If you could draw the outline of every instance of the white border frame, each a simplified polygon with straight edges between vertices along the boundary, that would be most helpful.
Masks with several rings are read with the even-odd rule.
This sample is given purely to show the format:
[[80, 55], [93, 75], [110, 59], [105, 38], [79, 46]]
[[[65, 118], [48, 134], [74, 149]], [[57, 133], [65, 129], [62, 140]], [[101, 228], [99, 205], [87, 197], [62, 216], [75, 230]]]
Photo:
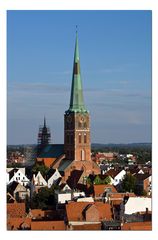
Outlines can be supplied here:
[[[89, 238], [93, 239], [100, 238], [109, 238], [111, 239], [119, 237], [123, 240], [128, 238], [133, 240], [133, 238], [146, 240], [154, 239], [158, 230], [158, 226], [157, 222], [158, 212], [157, 202], [158, 196], [158, 188], [156, 185], [158, 182], [158, 156], [157, 152], [158, 134], [158, 116], [157, 112], [158, 94], [158, 67], [156, 66], [158, 62], [158, 8], [155, 0], [86, 0], [82, 2], [82, 0], [79, 1], [67, 0], [1, 0], [0, 5], [0, 117], [1, 115], [0, 124], [0, 132], [1, 134], [0, 141], [0, 204], [1, 222], [0, 226], [1, 234], [3, 234], [4, 239], [10, 238], [11, 239], [27, 239], [31, 236], [43, 240], [46, 236], [51, 238], [53, 237], [74, 239]], [[6, 155], [6, 84], [6, 26], [6, 10], [152, 10], [152, 61], [153, 64], [152, 69], [152, 128], [153, 164], [153, 219], [152, 223], [153, 227], [152, 231], [105, 231], [96, 232], [92, 231], [71, 231], [73, 232], [66, 231], [62, 232], [58, 231], [25, 231], [25, 234], [22, 230], [17, 232], [11, 231], [6, 231], [6, 215], [5, 192], [6, 180], [5, 175], [6, 161], [5, 163]]]

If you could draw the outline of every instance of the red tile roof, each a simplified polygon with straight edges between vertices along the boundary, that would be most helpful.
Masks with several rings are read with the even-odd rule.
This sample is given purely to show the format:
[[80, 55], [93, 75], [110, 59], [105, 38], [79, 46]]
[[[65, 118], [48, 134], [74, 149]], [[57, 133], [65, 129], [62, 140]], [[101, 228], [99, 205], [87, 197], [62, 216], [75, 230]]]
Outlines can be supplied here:
[[152, 230], [152, 223], [150, 222], [133, 222], [129, 223], [124, 223], [122, 227], [121, 226], [121, 230]]
[[110, 177], [114, 178], [123, 170], [119, 170], [111, 169], [105, 173], [107, 174], [105, 175], [112, 176]]
[[102, 195], [106, 190], [107, 189], [111, 189], [111, 192], [116, 193], [117, 193], [117, 192], [116, 188], [112, 185], [108, 184], [104, 184], [100, 185], [94, 185], [94, 193], [95, 197], [98, 197]]
[[41, 217], [39, 218], [44, 217], [44, 211], [40, 209], [31, 209], [31, 212], [30, 213], [32, 218], [38, 218]]
[[22, 218], [12, 217], [14, 218], [9, 218], [7, 221], [7, 229], [10, 230], [19, 230], [21, 227], [22, 226], [26, 225], [25, 226], [25, 227], [30, 228], [31, 224], [31, 219], [29, 218]]
[[20, 217], [24, 217], [26, 214], [25, 207], [25, 203], [19, 203], [13, 202], [15, 203], [7, 203], [7, 216], [10, 217], [18, 217], [16, 218]]
[[66, 209], [67, 217], [68, 221], [85, 221], [85, 215], [86, 211], [91, 205], [95, 205], [96, 208], [98, 212], [99, 216], [99, 220], [106, 219], [106, 220], [110, 220], [112, 219], [112, 215], [111, 208], [110, 204], [99, 202], [90, 203], [84, 202], [71, 202], [66, 205]]
[[101, 230], [101, 223], [97, 223], [99, 224], [90, 224], [78, 225], [74, 225], [72, 228], [72, 230]]
[[66, 230], [66, 226], [64, 222], [65, 221], [32, 221], [31, 224], [31, 230]]

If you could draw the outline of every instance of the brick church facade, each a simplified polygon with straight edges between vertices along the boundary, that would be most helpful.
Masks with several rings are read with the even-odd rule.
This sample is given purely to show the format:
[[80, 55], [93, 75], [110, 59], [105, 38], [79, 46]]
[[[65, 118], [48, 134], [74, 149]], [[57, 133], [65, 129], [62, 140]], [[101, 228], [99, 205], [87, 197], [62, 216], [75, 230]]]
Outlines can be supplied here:
[[91, 152], [90, 129], [90, 116], [89, 112], [86, 108], [84, 103], [82, 83], [81, 77], [80, 66], [79, 50], [78, 43], [78, 37], [76, 32], [76, 38], [74, 58], [73, 73], [72, 78], [71, 93], [69, 109], [65, 111], [64, 120], [64, 149], [66, 158], [62, 161], [66, 161], [68, 160], [72, 162], [64, 169], [65, 175], [69, 175], [72, 169], [83, 170], [86, 176], [90, 174], [100, 174], [100, 169], [91, 159]]
[[[55, 169], [58, 168], [58, 170], [64, 173], [64, 180], [67, 180], [73, 170], [83, 170], [83, 176], [87, 176], [90, 174], [100, 174], [100, 169], [95, 162], [92, 161], [91, 156], [91, 151], [90, 128], [90, 115], [84, 103], [82, 83], [81, 77], [80, 66], [79, 50], [78, 43], [78, 36], [76, 31], [76, 37], [75, 48], [73, 69], [71, 90], [70, 103], [68, 110], [65, 111], [64, 118], [64, 146], [60, 144], [61, 145], [49, 144], [42, 152], [41, 156], [38, 156], [37, 162], [43, 161], [44, 164], [48, 162], [49, 158], [49, 166]], [[54, 155], [56, 151], [58, 154]], [[48, 152], [48, 147], [50, 149]]]

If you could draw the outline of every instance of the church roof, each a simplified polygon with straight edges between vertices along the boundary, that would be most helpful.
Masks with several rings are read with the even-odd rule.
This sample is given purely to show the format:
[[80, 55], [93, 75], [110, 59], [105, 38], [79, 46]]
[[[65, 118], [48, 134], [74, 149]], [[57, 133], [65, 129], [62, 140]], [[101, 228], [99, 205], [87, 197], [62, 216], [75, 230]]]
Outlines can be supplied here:
[[64, 144], [49, 144], [45, 147], [44, 148], [41, 153], [38, 157], [39, 158], [55, 158], [60, 157], [63, 153], [64, 155]]
[[59, 166], [58, 170], [62, 172], [63, 171], [72, 163], [72, 160], [69, 160], [66, 159], [62, 160], [61, 164]]
[[72, 80], [71, 93], [70, 104], [68, 112], [87, 112], [87, 111], [84, 104], [83, 93], [82, 84], [80, 68], [79, 48], [78, 45], [78, 35], [76, 31], [76, 38], [75, 49], [74, 58], [73, 73]]

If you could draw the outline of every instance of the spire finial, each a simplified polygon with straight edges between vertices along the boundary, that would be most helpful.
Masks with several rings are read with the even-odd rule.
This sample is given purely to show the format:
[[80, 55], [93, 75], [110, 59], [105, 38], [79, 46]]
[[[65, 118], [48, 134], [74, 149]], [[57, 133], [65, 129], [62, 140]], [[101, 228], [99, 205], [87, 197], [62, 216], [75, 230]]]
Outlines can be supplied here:
[[46, 127], [46, 119], [44, 114], [44, 127]]
[[78, 25], [76, 25], [76, 34], [78, 31]]

